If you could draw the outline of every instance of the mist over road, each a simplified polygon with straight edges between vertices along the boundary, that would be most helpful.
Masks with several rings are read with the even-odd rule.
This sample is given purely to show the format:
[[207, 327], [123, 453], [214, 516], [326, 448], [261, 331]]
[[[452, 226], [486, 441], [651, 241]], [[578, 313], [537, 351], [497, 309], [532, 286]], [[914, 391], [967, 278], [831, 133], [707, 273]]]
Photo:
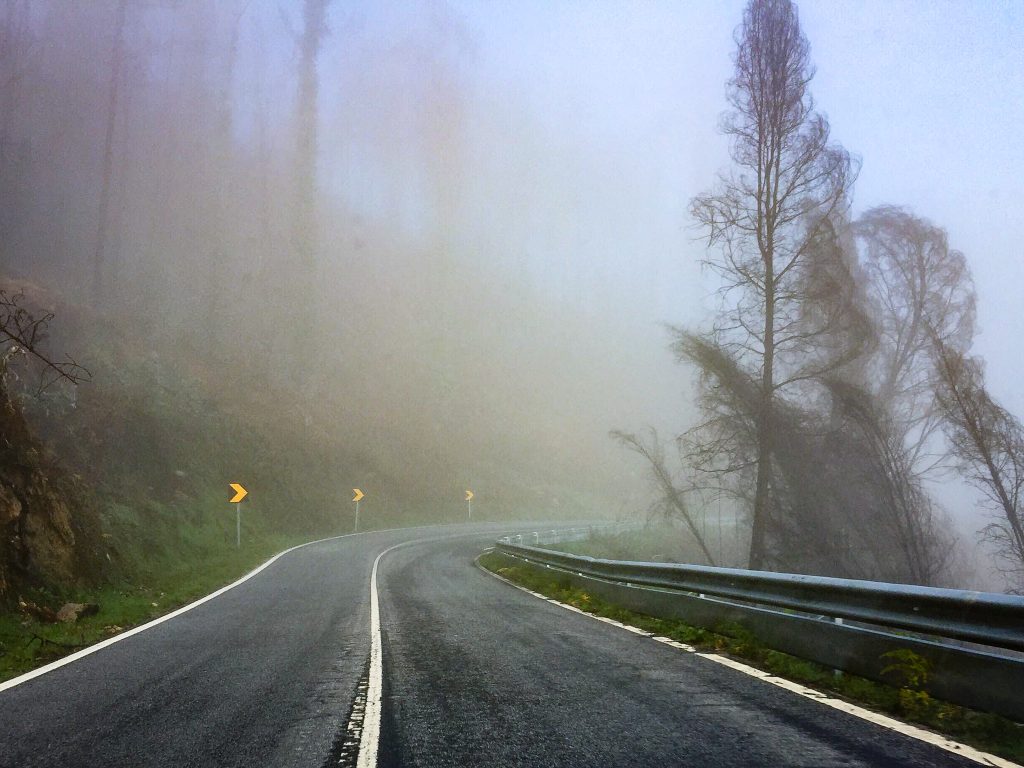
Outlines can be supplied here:
[[370, 641], [370, 572], [378, 554], [406, 542], [380, 560], [378, 581], [384, 680], [379, 766], [840, 765], [848, 766], [975, 765], [945, 751], [886, 730], [703, 659], [543, 602], [478, 570], [473, 558], [508, 526], [476, 524], [369, 533], [316, 543], [285, 555], [251, 579], [188, 612], [0, 694], [0, 766], [323, 766], [335, 752], [367, 663]]

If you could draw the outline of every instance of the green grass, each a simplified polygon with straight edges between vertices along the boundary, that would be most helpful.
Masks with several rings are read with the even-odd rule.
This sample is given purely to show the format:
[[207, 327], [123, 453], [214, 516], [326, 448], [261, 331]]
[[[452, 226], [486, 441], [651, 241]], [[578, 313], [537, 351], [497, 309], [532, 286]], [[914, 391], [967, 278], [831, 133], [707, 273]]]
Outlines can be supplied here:
[[237, 579], [277, 552], [308, 539], [304, 537], [265, 536], [245, 543], [237, 550], [232, 542], [200, 547], [203, 557], [195, 556], [196, 549], [188, 550], [192, 557], [164, 558], [112, 584], [91, 589], [83, 588], [60, 591], [33, 590], [22, 594], [24, 600], [51, 607], [58, 607], [65, 602], [92, 602], [101, 606], [98, 613], [72, 624], [48, 624], [31, 619], [16, 611], [0, 612], [0, 681], [6, 680], [167, 613]]
[[1024, 762], [1024, 726], [997, 715], [973, 710], [932, 698], [927, 693], [911, 688], [898, 688], [848, 674], [836, 674], [834, 670], [766, 647], [742, 627], [723, 625], [714, 632], [671, 619], [663, 619], [634, 612], [604, 600], [574, 586], [568, 574], [524, 565], [498, 553], [490, 552], [481, 556], [479, 561], [482, 566], [521, 586], [593, 614], [615, 620], [702, 649], [736, 658], [780, 677], [807, 685], [868, 708], [920, 725], [984, 751], [1018, 762]]

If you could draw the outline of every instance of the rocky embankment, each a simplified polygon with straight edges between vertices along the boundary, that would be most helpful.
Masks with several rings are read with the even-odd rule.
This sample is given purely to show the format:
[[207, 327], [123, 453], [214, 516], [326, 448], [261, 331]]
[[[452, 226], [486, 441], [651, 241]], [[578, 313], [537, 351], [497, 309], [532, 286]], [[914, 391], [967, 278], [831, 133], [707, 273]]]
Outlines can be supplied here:
[[97, 576], [100, 572], [102, 543], [99, 522], [95, 512], [65, 473], [48, 461], [40, 444], [33, 437], [16, 400], [12, 398], [4, 377], [0, 374], [0, 602], [7, 602], [17, 597], [17, 591], [27, 586], [49, 585], [66, 586]]

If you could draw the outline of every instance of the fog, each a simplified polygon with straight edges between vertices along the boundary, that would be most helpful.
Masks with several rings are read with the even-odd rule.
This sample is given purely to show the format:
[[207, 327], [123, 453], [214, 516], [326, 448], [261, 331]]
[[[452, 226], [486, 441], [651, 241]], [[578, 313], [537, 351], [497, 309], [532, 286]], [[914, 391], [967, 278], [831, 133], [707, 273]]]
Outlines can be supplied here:
[[[609, 438], [609, 431], [653, 428], [672, 437], [698, 422], [693, 370], [674, 363], [667, 327], [707, 324], [718, 283], [698, 265], [707, 244], [686, 208], [728, 162], [729, 142], [718, 130], [743, 3], [358, 2], [9, 0], [3, 6], [0, 273], [57, 292], [65, 302], [112, 323], [142, 348], [201, 362], [205, 371], [239, 369], [220, 396], [249, 400], [248, 388], [275, 387], [299, 404], [306, 426], [345, 444], [357, 461], [322, 480], [345, 492], [354, 485], [403, 501], [442, 506], [472, 486], [482, 515], [632, 517], [646, 513], [659, 498], [644, 461]], [[883, 203], [903, 204], [947, 229], [952, 245], [965, 252], [977, 284], [980, 335], [974, 349], [986, 359], [989, 388], [1010, 411], [1024, 413], [1020, 348], [1021, 222], [1012, 205], [1022, 195], [1020, 143], [1022, 68], [1021, 7], [861, 3], [840, 14], [830, 2], [803, 2], [799, 10], [817, 70], [813, 93], [839, 141], [862, 160], [851, 216]], [[948, 474], [928, 482], [961, 531], [963, 551], [980, 579], [988, 578], [975, 493]]]
[[[18, 84], [5, 94], [4, 272], [57, 289], [68, 301], [98, 309], [159, 349], [176, 348], [228, 366], [240, 359], [309, 397], [308, 416], [346, 441], [402, 488], [440, 499], [472, 484], [485, 512], [488, 496], [501, 498], [501, 509], [557, 513], [561, 501], [598, 515], [636, 511], [649, 493], [636, 468], [607, 437], [608, 429], [624, 423], [685, 423], [684, 378], [670, 363], [663, 330], [639, 311], [642, 297], [613, 283], [617, 261], [634, 257], [638, 283], [659, 259], [671, 265], [673, 230], [649, 233], [647, 216], [624, 210], [643, 183], [619, 184], [626, 169], [613, 159], [593, 167], [593, 152], [571, 135], [557, 135], [513, 96], [486, 87], [472, 73], [482, 54], [475, 33], [454, 9], [436, 3], [393, 9], [331, 5], [316, 65], [314, 212], [308, 238], [316, 258], [308, 275], [295, 253], [296, 164], [304, 9], [299, 3], [126, 4], [114, 120], [101, 295], [96, 294], [94, 267], [119, 3], [7, 3], [8, 64]], [[373, 480], [353, 474], [325, 481], [373, 486]]]

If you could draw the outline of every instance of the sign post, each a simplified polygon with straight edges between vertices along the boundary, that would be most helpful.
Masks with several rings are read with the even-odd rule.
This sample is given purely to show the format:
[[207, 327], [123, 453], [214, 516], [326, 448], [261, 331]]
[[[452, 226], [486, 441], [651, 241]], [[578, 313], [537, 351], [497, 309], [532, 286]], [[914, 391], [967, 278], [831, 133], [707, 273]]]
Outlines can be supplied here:
[[464, 492], [466, 493], [465, 500], [467, 504], [467, 520], [470, 521], [472, 520], [472, 500], [474, 496], [473, 492], [468, 489]]
[[237, 483], [230, 483], [230, 488], [236, 493], [229, 501], [235, 506], [236, 514], [236, 548], [240, 548], [240, 530], [241, 526], [240, 517], [240, 502], [247, 496], [248, 492], [243, 486]]
[[355, 495], [352, 500], [355, 504], [355, 515], [354, 532], [358, 532], [359, 528], [359, 520], [360, 500], [364, 497], [364, 493], [359, 488], [354, 488], [353, 491]]

